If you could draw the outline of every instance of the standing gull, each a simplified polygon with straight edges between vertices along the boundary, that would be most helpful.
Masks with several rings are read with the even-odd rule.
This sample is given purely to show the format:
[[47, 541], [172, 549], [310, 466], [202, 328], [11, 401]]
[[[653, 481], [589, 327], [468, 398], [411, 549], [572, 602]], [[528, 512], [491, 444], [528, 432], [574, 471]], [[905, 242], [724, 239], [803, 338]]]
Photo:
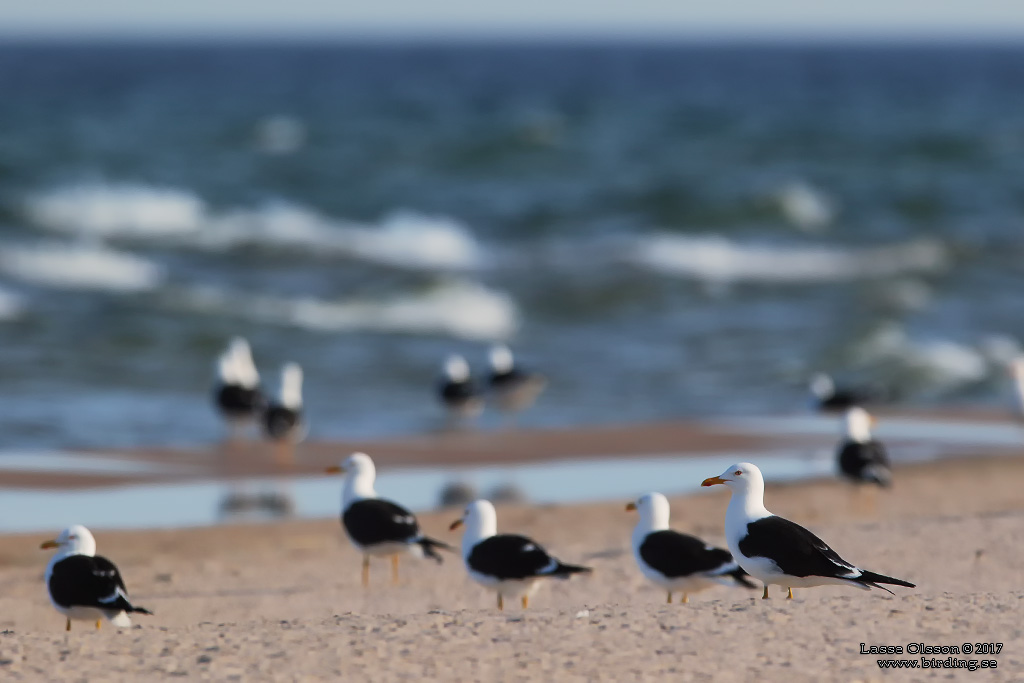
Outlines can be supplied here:
[[639, 519], [632, 534], [632, 546], [635, 559], [643, 575], [657, 586], [667, 591], [667, 602], [671, 604], [673, 592], [682, 592], [682, 603], [688, 603], [689, 595], [717, 585], [742, 585], [748, 588], [755, 588], [727, 550], [714, 547], [695, 537], [669, 529], [670, 506], [665, 496], [653, 491], [626, 505], [626, 509], [639, 511]]
[[338, 466], [326, 469], [330, 473], [346, 473], [343, 490], [341, 522], [346, 534], [355, 547], [363, 554], [362, 583], [365, 588], [369, 583], [369, 564], [371, 556], [390, 556], [392, 560], [392, 581], [398, 583], [399, 554], [410, 552], [419, 556], [428, 556], [440, 564], [444, 560], [436, 549], [455, 550], [449, 544], [427, 537], [423, 534], [414, 515], [402, 506], [378, 497], [374, 487], [376, 473], [372, 459], [364, 453], [353, 453]]
[[841, 443], [837, 455], [839, 471], [846, 478], [856, 483], [872, 483], [882, 487], [889, 487], [891, 483], [891, 472], [888, 454], [882, 443], [872, 437], [871, 429], [874, 419], [861, 407], [852, 407], [844, 415], [844, 439]]
[[282, 465], [290, 465], [294, 460], [294, 446], [305, 437], [306, 425], [303, 416], [302, 384], [303, 374], [301, 367], [295, 363], [287, 363], [282, 367], [280, 392], [277, 399], [270, 402], [263, 416], [264, 431], [268, 438], [275, 442], [278, 462]]
[[914, 588], [915, 584], [858, 568], [843, 559], [822, 540], [798, 524], [772, 514], [763, 505], [764, 483], [760, 470], [751, 463], [741, 463], [732, 466], [720, 475], [703, 480], [702, 486], [725, 485], [731, 490], [732, 496], [726, 512], [725, 527], [728, 546], [739, 565], [753, 577], [764, 583], [763, 598], [768, 599], [768, 584], [777, 584], [788, 589], [788, 599], [793, 597], [792, 588], [826, 585], [848, 585], [867, 590], [873, 587], [892, 592], [880, 583]]
[[264, 407], [265, 401], [259, 386], [259, 375], [254, 363], [248, 342], [242, 337], [232, 339], [227, 350], [217, 360], [217, 382], [214, 392], [214, 398], [217, 409], [228, 424], [230, 432], [230, 440], [234, 440], [242, 429], [250, 422], [256, 419]]
[[74, 525], [63, 530], [57, 538], [40, 544], [42, 549], [58, 548], [46, 567], [45, 578], [50, 599], [55, 609], [66, 617], [66, 630], [71, 631], [71, 620], [95, 621], [97, 630], [101, 625], [101, 619], [105, 618], [118, 627], [127, 628], [132, 625], [128, 613], [153, 614], [148, 610], [131, 604], [124, 582], [116, 566], [104, 557], [95, 555], [96, 545], [93, 535], [84, 526]]
[[512, 352], [507, 345], [496, 345], [490, 349], [488, 356], [491, 372], [488, 383], [489, 389], [501, 411], [508, 413], [517, 413], [530, 407], [544, 389], [547, 383], [546, 378], [539, 373], [522, 369], [516, 365]]
[[469, 365], [461, 355], [452, 355], [447, 358], [443, 366], [443, 374], [438, 389], [439, 397], [448, 412], [449, 418], [453, 423], [463, 420], [477, 417], [482, 412], [484, 405], [484, 398], [472, 380]]
[[520, 597], [524, 610], [528, 605], [529, 596], [536, 589], [538, 580], [547, 577], [566, 579], [573, 574], [592, 572], [590, 568], [566, 564], [549, 555], [539, 544], [524, 536], [512, 534], [497, 534], [496, 508], [487, 500], [477, 500], [467, 506], [462, 517], [451, 524], [450, 529], [454, 530], [464, 524], [466, 528], [462, 540], [462, 554], [469, 576], [479, 584], [496, 591], [498, 610], [503, 610], [503, 597]]

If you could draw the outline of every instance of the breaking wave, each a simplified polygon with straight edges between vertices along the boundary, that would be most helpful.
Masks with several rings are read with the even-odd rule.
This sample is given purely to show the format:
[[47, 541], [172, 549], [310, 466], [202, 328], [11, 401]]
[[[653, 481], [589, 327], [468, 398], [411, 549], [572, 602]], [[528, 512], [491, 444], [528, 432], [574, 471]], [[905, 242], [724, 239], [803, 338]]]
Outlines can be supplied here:
[[449, 336], [476, 341], [502, 340], [511, 336], [518, 327], [518, 310], [510, 296], [475, 283], [455, 281], [422, 292], [379, 299], [362, 298], [334, 301], [327, 301], [313, 298], [283, 298], [239, 293], [210, 288], [190, 289], [169, 294], [173, 306], [200, 313], [236, 316], [267, 323], [293, 326], [318, 331], [369, 331], [373, 332]]
[[80, 236], [113, 240], [157, 241], [187, 248], [225, 250], [243, 247], [285, 249], [358, 259], [385, 265], [415, 269], [464, 270], [481, 266], [482, 250], [467, 228], [453, 219], [399, 210], [372, 224], [330, 218], [308, 208], [287, 202], [273, 202], [259, 207], [213, 212], [201, 198], [187, 191], [132, 184], [87, 184], [58, 188], [32, 196], [26, 203], [26, 215], [33, 223], [48, 230]]
[[921, 240], [894, 245], [873, 247], [787, 246], [740, 244], [720, 236], [704, 236], [696, 237], [666, 234], [642, 238], [627, 258], [633, 263], [660, 273], [712, 282], [757, 282], [787, 284], [878, 278], [908, 273], [923, 273], [939, 271], [947, 267], [949, 258], [946, 247], [935, 240]]
[[158, 286], [164, 280], [164, 271], [160, 266], [142, 257], [114, 250], [103, 246], [46, 243], [34, 245], [6, 245], [0, 248], [0, 271], [9, 277], [34, 285], [62, 289], [82, 289], [121, 292], [133, 292], [149, 290]]

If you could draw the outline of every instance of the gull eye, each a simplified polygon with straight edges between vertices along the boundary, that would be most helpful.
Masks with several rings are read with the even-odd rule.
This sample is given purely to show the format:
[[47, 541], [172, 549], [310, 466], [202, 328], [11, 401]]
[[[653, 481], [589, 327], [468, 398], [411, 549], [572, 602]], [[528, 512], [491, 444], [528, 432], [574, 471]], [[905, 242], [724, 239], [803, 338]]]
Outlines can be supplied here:
[[741, 470], [738, 470], [734, 472], [734, 475], [739, 476], [743, 475]]
[[77, 540], [79, 536], [75, 535], [69, 535], [68, 539], [71, 540]]

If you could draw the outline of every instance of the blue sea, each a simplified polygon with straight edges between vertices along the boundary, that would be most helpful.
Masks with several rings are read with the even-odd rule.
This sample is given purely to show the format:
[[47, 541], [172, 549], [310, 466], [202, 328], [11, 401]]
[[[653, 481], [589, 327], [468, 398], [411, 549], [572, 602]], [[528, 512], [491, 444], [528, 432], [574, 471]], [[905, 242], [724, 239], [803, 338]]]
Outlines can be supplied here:
[[54, 448], [206, 443], [223, 434], [210, 402], [214, 358], [232, 335], [249, 337], [267, 389], [275, 389], [279, 365], [294, 360], [304, 366], [311, 438], [363, 437], [427, 431], [442, 422], [432, 391], [444, 355], [459, 351], [481, 370], [489, 343], [506, 340], [524, 363], [549, 375], [549, 389], [521, 424], [545, 427], [685, 417], [758, 415], [803, 409], [808, 376], [820, 369], [852, 381], [883, 384], [900, 405], [1000, 405], [1006, 401], [1005, 364], [1024, 340], [1024, 47], [840, 45], [438, 44], [0, 43], [0, 448]]

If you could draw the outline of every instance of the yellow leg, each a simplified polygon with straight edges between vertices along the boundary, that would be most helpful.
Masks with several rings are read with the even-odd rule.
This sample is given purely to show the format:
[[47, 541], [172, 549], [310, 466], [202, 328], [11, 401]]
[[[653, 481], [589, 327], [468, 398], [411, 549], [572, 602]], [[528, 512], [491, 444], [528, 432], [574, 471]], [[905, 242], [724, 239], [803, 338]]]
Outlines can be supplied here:
[[369, 570], [370, 562], [368, 556], [364, 556], [363, 560], [362, 571], [362, 584], [364, 588], [369, 587]]
[[667, 594], [667, 604], [671, 604], [672, 602], [672, 594], [670, 590]]
[[503, 611], [503, 600], [502, 595], [498, 592], [497, 599], [497, 605], [499, 610]]
[[787, 600], [788, 599], [793, 599], [793, 594], [791, 586], [788, 590]]
[[521, 599], [521, 603], [524, 610], [528, 608], [528, 602], [529, 600], [528, 595], [524, 595]]
[[684, 591], [682, 599], [682, 603], [687, 604], [689, 601], [688, 594]]
[[399, 555], [395, 554], [396, 555], [392, 555], [392, 584], [399, 584]]
[[764, 590], [763, 594], [762, 599], [769, 599], [768, 590], [768, 584], [764, 584]]
[[97, 631], [98, 630], [102, 629], [101, 628], [102, 621], [97, 619], [95, 623]]
[[69, 617], [66, 621], [66, 631], [70, 631], [71, 629], [71, 621]]

